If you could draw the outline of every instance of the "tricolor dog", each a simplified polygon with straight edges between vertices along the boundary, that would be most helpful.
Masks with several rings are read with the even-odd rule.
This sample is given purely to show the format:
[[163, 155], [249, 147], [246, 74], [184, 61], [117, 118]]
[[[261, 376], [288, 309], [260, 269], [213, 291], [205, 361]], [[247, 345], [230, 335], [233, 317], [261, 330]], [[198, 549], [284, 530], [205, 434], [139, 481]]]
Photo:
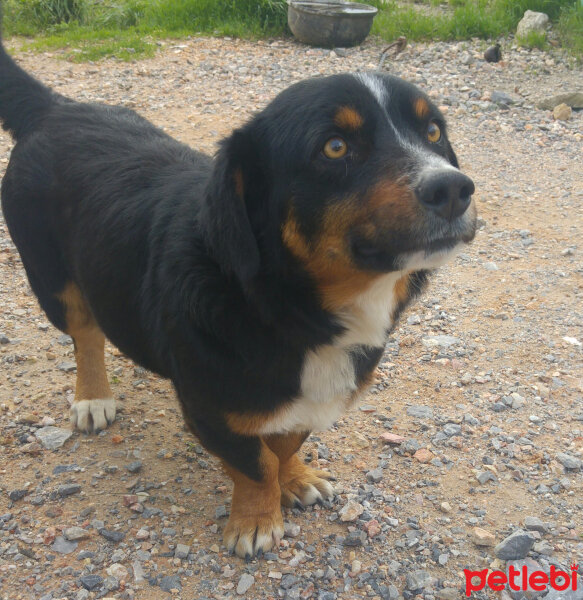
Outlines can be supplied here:
[[333, 495], [330, 474], [307, 467], [297, 454], [310, 431], [326, 429], [365, 391], [399, 314], [422, 289], [432, 271], [474, 238], [476, 218], [473, 181], [462, 173], [447, 137], [444, 117], [421, 90], [395, 77], [381, 74], [346, 74], [301, 81], [281, 93], [262, 111], [224, 140], [214, 159], [176, 141], [129, 109], [100, 104], [80, 103], [58, 95], [25, 72], [2, 50], [0, 57], [0, 120], [16, 141], [2, 185], [2, 208], [11, 235], [18, 249], [32, 288], [52, 324], [74, 338], [78, 382], [71, 417], [73, 427], [88, 432], [104, 429], [115, 420], [116, 406], [104, 365], [105, 337], [137, 363], [172, 381], [187, 424], [204, 446], [221, 460], [234, 485], [230, 518], [224, 530], [224, 545], [244, 558], [270, 549], [283, 535], [281, 505], [302, 507]]

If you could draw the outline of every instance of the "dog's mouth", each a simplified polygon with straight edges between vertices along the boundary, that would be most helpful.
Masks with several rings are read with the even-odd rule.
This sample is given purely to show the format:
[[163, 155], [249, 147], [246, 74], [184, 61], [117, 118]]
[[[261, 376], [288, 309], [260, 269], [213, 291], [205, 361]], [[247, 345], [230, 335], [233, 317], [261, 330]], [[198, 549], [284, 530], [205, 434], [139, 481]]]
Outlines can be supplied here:
[[442, 222], [429, 225], [425, 231], [419, 230], [399, 233], [389, 232], [383, 236], [372, 240], [355, 236], [351, 241], [351, 249], [357, 263], [364, 268], [383, 271], [400, 270], [413, 261], [419, 268], [433, 268], [447, 262], [451, 256], [474, 239], [476, 230], [476, 219], [474, 214], [464, 216], [451, 223]]

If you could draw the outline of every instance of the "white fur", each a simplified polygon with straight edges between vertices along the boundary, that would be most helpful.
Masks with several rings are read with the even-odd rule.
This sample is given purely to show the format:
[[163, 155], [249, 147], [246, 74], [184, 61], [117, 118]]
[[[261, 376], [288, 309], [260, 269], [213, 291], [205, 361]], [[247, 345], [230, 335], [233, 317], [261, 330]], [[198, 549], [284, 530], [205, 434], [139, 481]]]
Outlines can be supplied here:
[[115, 420], [116, 410], [116, 402], [112, 397], [105, 399], [96, 399], [76, 401], [72, 405], [70, 411], [70, 417], [73, 428], [88, 432], [104, 430], [111, 423]]
[[369, 289], [364, 292], [348, 307], [338, 315], [340, 322], [346, 327], [346, 331], [333, 340], [331, 344], [321, 346], [306, 354], [301, 376], [301, 395], [290, 404], [289, 408], [278, 413], [277, 417], [267, 422], [259, 433], [265, 434], [288, 431], [324, 430], [331, 426], [354, 400], [354, 393], [357, 389], [356, 374], [350, 354], [357, 346], [384, 347], [388, 330], [392, 323], [392, 316], [396, 304], [394, 289], [396, 283], [403, 273], [399, 272], [381, 276]]

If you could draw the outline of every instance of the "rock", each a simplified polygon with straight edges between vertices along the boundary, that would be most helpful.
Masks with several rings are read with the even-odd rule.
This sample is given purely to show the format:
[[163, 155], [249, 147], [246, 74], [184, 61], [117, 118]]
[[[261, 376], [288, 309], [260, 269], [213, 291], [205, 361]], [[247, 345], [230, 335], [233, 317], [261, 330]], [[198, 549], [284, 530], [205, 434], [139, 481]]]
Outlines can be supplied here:
[[356, 502], [352, 501], [348, 501], [339, 511], [340, 520], [343, 522], [353, 522], [357, 520], [360, 515], [364, 512], [364, 507], [360, 504]]
[[367, 481], [371, 482], [372, 483], [377, 483], [381, 481], [383, 477], [383, 473], [382, 469], [378, 468], [368, 471], [366, 474]]
[[45, 448], [49, 450], [54, 450], [62, 447], [67, 440], [71, 437], [73, 432], [69, 429], [64, 429], [52, 426], [48, 426], [42, 428], [35, 432], [35, 436], [43, 446]]
[[566, 453], [559, 453], [556, 457], [559, 462], [568, 470], [580, 470], [583, 464], [580, 459]]
[[364, 530], [366, 531], [369, 538], [372, 538], [381, 533], [382, 529], [380, 523], [375, 519], [371, 519], [370, 521], [366, 522], [364, 526]]
[[365, 531], [355, 531], [348, 534], [344, 540], [344, 546], [362, 546], [366, 541], [367, 537]]
[[163, 591], [170, 592], [172, 590], [176, 590], [181, 591], [182, 587], [179, 575], [174, 575], [168, 576], [163, 577], [160, 581], [160, 587]]
[[144, 570], [141, 564], [138, 560], [136, 560], [132, 563], [132, 567], [134, 576], [134, 581], [137, 583], [144, 581], [146, 575]]
[[549, 528], [548, 524], [544, 523], [540, 518], [536, 517], [531, 517], [529, 516], [525, 518], [524, 523], [525, 529], [531, 531], [537, 531], [544, 534], [548, 532]]
[[488, 48], [484, 53], [484, 58], [487, 62], [494, 63], [499, 62], [502, 57], [501, 49], [498, 43], [493, 46]]
[[502, 560], [516, 560], [525, 558], [535, 543], [536, 539], [532, 533], [519, 529], [506, 538], [495, 547], [494, 552], [495, 556]]
[[442, 348], [448, 348], [455, 345], [459, 344], [460, 340], [456, 337], [447, 335], [439, 335], [435, 336], [428, 336], [422, 339], [422, 344], [427, 348], [433, 348], [437, 347]]
[[301, 531], [301, 527], [295, 523], [284, 522], [284, 536], [286, 537], [295, 538], [299, 536]]
[[138, 460], [128, 464], [125, 468], [131, 473], [136, 473], [142, 470], [142, 462]]
[[60, 497], [67, 497], [71, 495], [79, 493], [81, 490], [81, 485], [77, 484], [65, 484], [57, 487], [57, 492]]
[[481, 528], [477, 527], [472, 530], [470, 537], [475, 545], [479, 546], [488, 547], [494, 546], [496, 537], [491, 533]]
[[417, 450], [413, 456], [414, 459], [423, 464], [430, 462], [434, 458], [434, 454], [430, 450], [426, 448], [422, 448]]
[[223, 518], [227, 516], [227, 510], [225, 505], [219, 505], [215, 510], [215, 517], [216, 519]]
[[[513, 104], [515, 101], [510, 95], [504, 92], [500, 91], [493, 91], [491, 94], [491, 102], [501, 105], [507, 106]], [[486, 263], [489, 264], [491, 263]]]
[[565, 104], [574, 109], [583, 109], [583, 92], [569, 92], [550, 97], [539, 101], [536, 106], [542, 110], [552, 110], [557, 106], [561, 104]]
[[115, 578], [120, 581], [126, 581], [129, 574], [127, 568], [123, 565], [116, 562], [109, 566], [106, 570], [108, 575]]
[[63, 533], [65, 538], [70, 541], [76, 541], [85, 539], [89, 537], [89, 532], [83, 528], [76, 526], [74, 526], [69, 528], [65, 529]]
[[415, 418], [424, 419], [433, 419], [433, 411], [431, 407], [422, 405], [412, 405], [414, 406], [409, 406], [406, 410], [407, 415], [411, 416]]
[[431, 577], [430, 573], [424, 570], [417, 570], [406, 574], [406, 588], [411, 591], [422, 590], [428, 587], [431, 587]]
[[518, 24], [516, 32], [516, 36], [519, 38], [526, 38], [530, 32], [537, 32], [544, 33], [549, 22], [549, 17], [544, 13], [527, 10], [521, 20]]
[[103, 577], [95, 574], [85, 575], [81, 576], [79, 580], [81, 584], [86, 590], [91, 591], [96, 589], [100, 587], [103, 583]]
[[236, 591], [238, 595], [244, 595], [250, 588], [255, 582], [255, 577], [247, 573], [244, 573], [240, 578], [237, 586]]
[[25, 489], [16, 489], [18, 490], [13, 490], [8, 493], [8, 495], [11, 501], [15, 502], [20, 500], [26, 496], [29, 492]]
[[55, 539], [51, 547], [52, 550], [61, 554], [68, 554], [76, 550], [78, 543], [74, 541], [67, 541], [63, 536], [59, 536], [55, 538]]
[[180, 543], [176, 545], [174, 553], [174, 557], [180, 559], [186, 559], [190, 551], [190, 547], [189, 545], [181, 544]]
[[572, 110], [571, 107], [564, 103], [557, 105], [553, 110], [553, 118], [556, 120], [566, 121], [570, 119], [572, 114]]
[[116, 543], [118, 543], [124, 539], [125, 533], [119, 531], [107, 530], [103, 528], [99, 530], [99, 534], [109, 541]]
[[397, 434], [386, 432], [380, 435], [380, 439], [384, 442], [393, 445], [398, 445], [404, 442], [406, 438]]

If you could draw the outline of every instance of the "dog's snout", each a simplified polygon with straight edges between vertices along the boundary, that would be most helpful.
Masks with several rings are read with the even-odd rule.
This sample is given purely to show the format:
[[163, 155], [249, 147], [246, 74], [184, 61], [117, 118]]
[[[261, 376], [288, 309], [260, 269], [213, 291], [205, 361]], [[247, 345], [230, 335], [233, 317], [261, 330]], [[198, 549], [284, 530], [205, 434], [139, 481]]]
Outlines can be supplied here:
[[420, 203], [425, 207], [441, 217], [451, 221], [464, 213], [470, 204], [471, 196], [475, 190], [474, 182], [461, 172], [452, 169], [431, 171], [423, 175], [420, 182], [414, 191]]

